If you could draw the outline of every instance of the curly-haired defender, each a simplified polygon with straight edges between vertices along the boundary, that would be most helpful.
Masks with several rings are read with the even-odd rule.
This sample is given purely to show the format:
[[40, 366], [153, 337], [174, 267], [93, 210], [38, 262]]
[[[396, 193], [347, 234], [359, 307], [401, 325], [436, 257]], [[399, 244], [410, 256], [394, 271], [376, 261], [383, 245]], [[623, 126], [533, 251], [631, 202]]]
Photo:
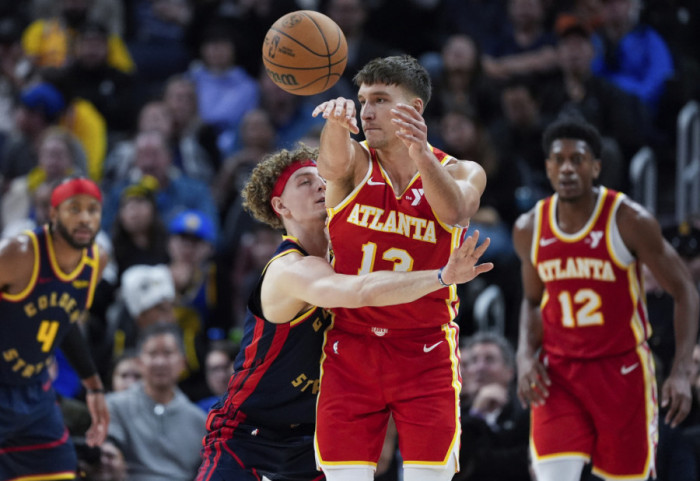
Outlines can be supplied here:
[[290, 165], [310, 160], [315, 162], [319, 151], [300, 143], [298, 148], [292, 151], [284, 149], [269, 155], [264, 158], [253, 171], [242, 192], [243, 202], [243, 207], [251, 213], [256, 219], [277, 229], [284, 229], [284, 225], [272, 205], [271, 201], [274, 188], [283, 173]]
[[331, 317], [324, 308], [374, 306], [407, 302], [436, 290], [445, 289], [443, 282], [462, 283], [492, 268], [492, 264], [475, 265], [488, 245], [488, 240], [476, 248], [478, 235], [468, 238], [442, 269], [407, 272], [382, 271], [359, 275], [336, 274], [327, 259], [329, 241], [325, 234], [326, 212], [325, 201], [326, 185], [314, 162], [317, 152], [302, 145], [294, 151], [283, 150], [265, 158], [254, 171], [244, 190], [245, 207], [259, 220], [272, 226], [284, 229], [285, 235], [252, 290], [248, 302], [240, 353], [234, 363], [234, 373], [229, 381], [227, 393], [211, 408], [206, 425], [209, 430], [204, 440], [203, 459], [196, 481], [222, 481], [226, 479], [258, 479], [262, 476], [310, 481], [322, 478], [316, 468], [313, 445], [322, 348]]

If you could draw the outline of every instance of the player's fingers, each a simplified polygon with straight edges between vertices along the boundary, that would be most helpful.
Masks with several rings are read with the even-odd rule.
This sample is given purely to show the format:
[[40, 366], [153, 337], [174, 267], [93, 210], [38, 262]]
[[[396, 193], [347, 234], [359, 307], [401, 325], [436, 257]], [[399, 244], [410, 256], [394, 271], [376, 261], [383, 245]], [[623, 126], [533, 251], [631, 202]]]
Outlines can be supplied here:
[[474, 255], [480, 258], [485, 252], [489, 246], [490, 244], [490, 237], [487, 237], [482, 243], [482, 244], [477, 247], [474, 252]]
[[683, 421], [690, 410], [691, 401], [689, 397], [684, 395], [680, 392], [676, 392], [671, 395], [670, 407], [666, 415], [665, 420], [667, 424], [671, 423], [671, 427], [675, 427]]
[[480, 264], [476, 266], [475, 267], [476, 274], [477, 276], [484, 273], [491, 271], [494, 267], [494, 263], [488, 262], [486, 263]]
[[551, 385], [551, 381], [549, 377], [546, 369], [544, 365], [540, 362], [539, 361], [536, 365], [537, 375], [544, 385], [548, 386]]
[[348, 99], [346, 100], [345, 101], [345, 105], [346, 117], [349, 118], [354, 118], [355, 116], [355, 106], [354, 101]]
[[315, 117], [326, 109], [326, 104], [329, 102], [324, 102], [316, 106], [311, 115], [314, 117]]
[[357, 120], [354, 116], [350, 118], [348, 128], [349, 126], [349, 129], [352, 133], [357, 134], [361, 131], [360, 130], [357, 123]]

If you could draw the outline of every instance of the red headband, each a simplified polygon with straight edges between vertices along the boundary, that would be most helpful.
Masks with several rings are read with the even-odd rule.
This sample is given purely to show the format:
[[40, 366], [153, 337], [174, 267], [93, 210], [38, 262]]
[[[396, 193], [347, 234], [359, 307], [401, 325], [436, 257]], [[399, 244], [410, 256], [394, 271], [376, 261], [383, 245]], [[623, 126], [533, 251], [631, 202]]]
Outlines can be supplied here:
[[283, 169], [273, 187], [270, 197], [270, 202], [274, 196], [275, 197], [281, 196], [282, 193], [290, 177], [298, 170], [304, 167], [311, 166], [316, 166], [315, 162], [309, 159], [302, 159], [304, 160], [295, 161], [287, 166]]
[[83, 194], [92, 196], [102, 204], [102, 195], [100, 190], [96, 183], [91, 180], [83, 178], [76, 178], [64, 182], [56, 186], [52, 192], [50, 202], [52, 207], [56, 208], [59, 205], [66, 200], [76, 195]]

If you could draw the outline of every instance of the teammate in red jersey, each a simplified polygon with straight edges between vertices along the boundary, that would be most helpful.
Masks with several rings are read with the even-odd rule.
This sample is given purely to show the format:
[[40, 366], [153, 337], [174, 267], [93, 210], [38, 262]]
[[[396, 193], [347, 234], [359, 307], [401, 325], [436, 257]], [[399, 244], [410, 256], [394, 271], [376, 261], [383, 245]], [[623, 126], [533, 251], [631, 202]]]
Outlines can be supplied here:
[[676, 351], [671, 371], [661, 390], [661, 407], [668, 408], [664, 421], [676, 427], [689, 412], [691, 400], [689, 377], [698, 328], [699, 298], [687, 268], [672, 247], [663, 239], [659, 225], [648, 211], [622, 194], [593, 184], [601, 170], [601, 138], [595, 128], [577, 117], [566, 117], [550, 125], [543, 135], [547, 175], [555, 192], [517, 220], [513, 230], [516, 250], [521, 259], [524, 296], [521, 307], [517, 361], [519, 398], [532, 406], [531, 454], [538, 481], [579, 481], [585, 463], [592, 462], [593, 472], [604, 479], [646, 480], [655, 476], [655, 451], [658, 435], [658, 405], [652, 357], [647, 343], [650, 333], [640, 265], [645, 263], [665, 290], [673, 296]]
[[[372, 60], [356, 76], [361, 120], [366, 140], [360, 144], [349, 135], [358, 133], [355, 101], [341, 97], [318, 105], [312, 114], [327, 119], [320, 140], [319, 173], [327, 180], [326, 205], [329, 210], [329, 229], [336, 273], [365, 274], [376, 271], [406, 271], [438, 268], [460, 244], [471, 215], [477, 211], [486, 183], [485, 171], [475, 162], [458, 160], [432, 147], [427, 141], [427, 129], [422, 113], [431, 96], [430, 77], [424, 68], [410, 56], [396, 56]], [[443, 282], [444, 288], [410, 303], [388, 307], [333, 310], [335, 318], [325, 343], [317, 418], [316, 442], [317, 460], [329, 480], [372, 480], [390, 414], [397, 428], [406, 481], [449, 480], [458, 469], [459, 419], [458, 327], [453, 321], [459, 305], [455, 286]]]
[[[258, 220], [286, 233], [275, 254], [267, 265], [250, 295], [241, 349], [234, 363], [234, 374], [229, 382], [228, 391], [209, 412], [198, 481], [218, 481], [226, 479], [253, 481], [267, 478], [277, 481], [320, 480], [323, 476], [315, 467], [313, 444], [316, 399], [319, 386], [319, 362], [326, 328], [330, 321], [330, 314], [322, 308], [372, 306], [411, 301], [441, 288], [437, 269], [414, 272], [377, 272], [367, 276], [343, 275], [335, 272], [327, 260], [328, 242], [326, 235], [325, 182], [318, 174], [314, 159], [318, 153], [305, 147], [292, 151], [282, 150], [264, 159], [253, 172], [243, 192], [246, 207]], [[494, 267], [491, 263], [475, 265], [489, 244], [488, 239], [477, 247], [478, 232], [451, 255], [443, 270], [443, 280], [465, 282]], [[335, 346], [337, 352], [344, 352], [345, 345]]]

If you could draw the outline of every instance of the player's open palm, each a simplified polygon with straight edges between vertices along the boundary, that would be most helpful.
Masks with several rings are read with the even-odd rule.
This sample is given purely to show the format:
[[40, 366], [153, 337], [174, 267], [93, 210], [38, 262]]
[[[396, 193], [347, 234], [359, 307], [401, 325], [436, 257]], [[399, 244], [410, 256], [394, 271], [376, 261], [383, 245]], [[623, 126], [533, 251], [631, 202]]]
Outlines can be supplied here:
[[342, 97], [337, 98], [319, 104], [312, 113], [312, 117], [316, 117], [320, 114], [329, 123], [336, 124], [342, 126], [354, 134], [359, 133], [359, 128], [357, 122], [355, 102], [350, 99], [346, 99]]
[[482, 244], [478, 246], [479, 232], [477, 229], [473, 234], [466, 238], [462, 245], [450, 255], [448, 262], [443, 269], [442, 274], [443, 282], [450, 284], [460, 284], [470, 281], [479, 275], [493, 269], [493, 263], [489, 262], [481, 264], [477, 263], [488, 247], [490, 243], [490, 238], [486, 238]]
[[98, 446], [102, 444], [106, 438], [108, 432], [109, 422], [109, 413], [105, 399], [104, 393], [88, 393], [86, 397], [87, 406], [91, 416], [91, 424], [86, 434], [86, 441], [89, 446]]
[[392, 121], [398, 128], [396, 134], [404, 143], [409, 150], [409, 154], [414, 160], [418, 156], [429, 151], [427, 140], [427, 126], [423, 117], [414, 107], [399, 102], [391, 111], [393, 116]]

